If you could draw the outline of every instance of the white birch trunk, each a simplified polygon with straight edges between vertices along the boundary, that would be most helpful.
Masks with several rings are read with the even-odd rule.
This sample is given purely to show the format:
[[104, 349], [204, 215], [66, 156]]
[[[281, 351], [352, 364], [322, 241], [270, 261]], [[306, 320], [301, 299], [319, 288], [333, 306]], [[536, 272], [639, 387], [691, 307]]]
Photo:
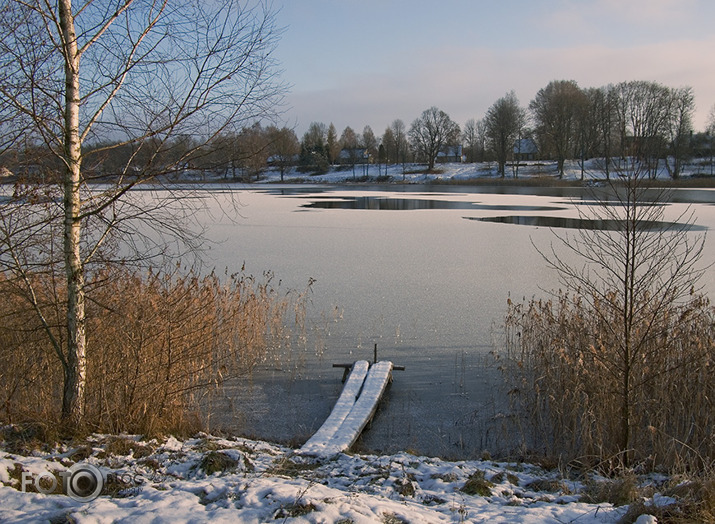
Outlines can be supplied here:
[[80, 175], [82, 156], [79, 132], [79, 114], [80, 100], [79, 77], [80, 58], [75, 31], [71, 0], [60, 0], [59, 5], [59, 15], [62, 32], [65, 67], [64, 156], [65, 165], [64, 182], [64, 258], [67, 283], [67, 326], [68, 334], [67, 363], [64, 370], [64, 379], [62, 417], [64, 421], [73, 425], [81, 425], [84, 417], [84, 402], [86, 378], [85, 290], [84, 285], [84, 271], [80, 248], [81, 222]]

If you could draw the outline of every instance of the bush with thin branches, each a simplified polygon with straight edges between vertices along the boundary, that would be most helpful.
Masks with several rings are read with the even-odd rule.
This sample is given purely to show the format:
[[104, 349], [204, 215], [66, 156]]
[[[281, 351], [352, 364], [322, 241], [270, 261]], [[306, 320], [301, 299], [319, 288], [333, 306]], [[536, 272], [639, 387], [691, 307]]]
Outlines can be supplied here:
[[660, 321], [668, 336], [652, 337], [641, 348], [641, 357], [631, 361], [630, 378], [629, 449], [622, 449], [621, 428], [623, 370], [613, 340], [606, 335], [620, 320], [599, 301], [590, 302], [577, 295], [561, 292], [552, 299], [518, 303], [510, 301], [506, 320], [508, 349], [503, 367], [509, 382], [510, 398], [518, 412], [525, 447], [610, 472], [624, 465], [628, 454], [630, 462], [676, 469], [701, 470], [715, 462], [715, 417], [712, 406], [715, 390], [715, 310], [704, 297], [696, 295], [688, 302], [663, 312]]
[[663, 219], [668, 199], [662, 189], [652, 190], [634, 165], [587, 205], [578, 207], [584, 227], [572, 234], [557, 234], [558, 245], [542, 256], [558, 272], [564, 291], [555, 292], [550, 299], [515, 303], [510, 300], [506, 320], [507, 361], [503, 366], [511, 388], [511, 398], [521, 412], [526, 445], [556, 455], [615, 468], [632, 466], [635, 462], [703, 470], [715, 461], [715, 418], [711, 404], [715, 394], [715, 311], [707, 298], [698, 291], [697, 283], [704, 270], [699, 265], [704, 238], [694, 234], [692, 215], [687, 211], [672, 223]]

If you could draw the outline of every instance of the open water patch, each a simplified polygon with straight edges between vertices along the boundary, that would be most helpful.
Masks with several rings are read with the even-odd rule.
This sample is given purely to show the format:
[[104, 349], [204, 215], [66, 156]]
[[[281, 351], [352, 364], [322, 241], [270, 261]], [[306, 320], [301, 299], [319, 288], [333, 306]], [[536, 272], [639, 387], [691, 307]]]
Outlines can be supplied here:
[[[545, 216], [509, 215], [507, 216], [483, 217], [462, 217], [468, 220], [540, 227], [577, 229], [586, 230], [619, 231], [625, 230], [626, 224], [624, 220], [608, 219], [595, 219], [573, 218]], [[707, 231], [707, 227], [697, 225], [663, 221], [646, 221], [639, 223], [638, 227], [644, 230], [653, 231]]]
[[319, 196], [311, 198], [311, 202], [300, 205], [303, 209], [338, 209], [391, 211], [430, 210], [452, 210], [456, 209], [473, 210], [500, 211], [534, 212], [555, 211], [567, 209], [563, 207], [551, 206], [509, 205], [495, 205], [449, 200], [382, 197], [374, 196]]

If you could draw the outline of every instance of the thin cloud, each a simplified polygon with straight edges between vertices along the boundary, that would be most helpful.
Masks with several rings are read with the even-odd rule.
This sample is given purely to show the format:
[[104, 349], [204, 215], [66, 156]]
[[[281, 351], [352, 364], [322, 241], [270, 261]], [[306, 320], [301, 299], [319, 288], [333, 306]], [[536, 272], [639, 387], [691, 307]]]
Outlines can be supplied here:
[[564, 35], [577, 35], [580, 40], [593, 38], [602, 39], [611, 35], [617, 35], [621, 38], [628, 39], [645, 30], [652, 38], [665, 39], [673, 37], [683, 27], [701, 24], [702, 10], [698, 7], [703, 5], [701, 0], [597, 0], [589, 2], [551, 2], [556, 8], [544, 10], [541, 18], [533, 21], [536, 28], [542, 26], [548, 30]]
[[611, 17], [631, 23], [651, 24], [655, 23], [671, 25], [690, 21], [693, 14], [697, 15], [699, 1], [695, 0], [631, 0], [627, 1], [619, 0], [600, 0], [595, 2], [589, 14], [594, 14], [594, 12], [607, 13]]
[[329, 67], [325, 60], [303, 64], [312, 70], [305, 82], [298, 82], [288, 100], [294, 107], [288, 116], [298, 122], [298, 131], [303, 132], [311, 121], [334, 122], [340, 132], [347, 124], [359, 131], [369, 124], [378, 135], [396, 117], [409, 124], [432, 104], [444, 110], [461, 125], [469, 118], [481, 118], [492, 103], [509, 91], [514, 90], [523, 106], [527, 106], [538, 90], [554, 79], [574, 79], [583, 87], [594, 87], [631, 80], [657, 81], [672, 87], [692, 86], [695, 93], [697, 108], [694, 124], [697, 130], [704, 129], [708, 113], [715, 101], [715, 48], [715, 38], [706, 15], [714, 10], [701, 0], [595, 0], [591, 2], [555, 1], [528, 5], [535, 17], [525, 20], [498, 20], [504, 27], [504, 40], [486, 39], [480, 28], [489, 23], [494, 28], [496, 14], [487, 9], [482, 18], [475, 18], [474, 38], [451, 38], [446, 28], [428, 31], [422, 40], [413, 35], [409, 46], [405, 46], [399, 28], [380, 33], [391, 37], [377, 48], [371, 47], [371, 40], [360, 41], [359, 60], [354, 58], [355, 50], [346, 52], [342, 39], [327, 44], [340, 58]]
[[347, 125], [359, 130], [368, 123], [379, 134], [394, 118], [401, 118], [408, 124], [425, 109], [434, 105], [444, 110], [461, 125], [469, 118], [481, 118], [491, 104], [510, 90], [514, 90], [523, 106], [527, 106], [538, 90], [555, 79], [574, 79], [583, 87], [595, 87], [631, 80], [657, 81], [672, 87], [690, 86], [694, 88], [697, 106], [696, 129], [704, 129], [709, 108], [715, 103], [715, 78], [711, 73], [715, 68], [715, 55], [692, 52], [695, 48], [715, 49], [715, 35], [706, 41], [686, 41], [643, 45], [625, 49], [612, 48], [605, 45], [588, 45], [558, 49], [548, 48], [532, 48], [509, 50], [486, 48], [470, 49], [450, 48], [434, 49], [417, 59], [403, 60], [401, 67], [375, 75], [357, 74], [344, 77], [337, 86], [325, 90], [295, 93], [290, 97], [302, 129], [312, 120], [334, 122], [339, 131]]

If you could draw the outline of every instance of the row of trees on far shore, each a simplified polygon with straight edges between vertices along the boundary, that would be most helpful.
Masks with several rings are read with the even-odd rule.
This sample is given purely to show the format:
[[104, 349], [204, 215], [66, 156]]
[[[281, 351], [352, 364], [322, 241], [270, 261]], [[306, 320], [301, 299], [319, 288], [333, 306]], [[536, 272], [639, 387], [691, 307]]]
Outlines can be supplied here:
[[348, 126], [339, 138], [333, 125], [312, 122], [301, 143], [301, 161], [318, 156], [324, 165], [342, 162], [339, 153], [361, 147], [369, 161], [392, 164], [411, 161], [427, 163], [430, 170], [439, 161], [483, 162], [496, 161], [503, 177], [507, 162], [529, 158], [555, 160], [562, 175], [566, 160], [583, 160], [596, 157], [604, 158], [607, 177], [611, 159], [632, 156], [646, 162], [647, 171], [654, 174], [663, 164], [674, 179], [681, 175], [683, 161], [692, 156], [712, 156], [711, 136], [715, 125], [715, 113], [711, 114], [708, 130], [696, 134], [692, 123], [695, 101], [692, 87], [671, 88], [655, 82], [632, 81], [595, 88], [581, 88], [573, 80], [557, 80], [540, 89], [526, 108], [521, 105], [515, 93], [511, 91], [493, 103], [482, 118], [468, 120], [462, 128], [436, 106], [427, 109], [407, 127], [402, 120], [395, 119], [377, 139], [370, 125], [365, 127], [361, 136]]
[[[612, 159], [633, 156], [644, 162], [649, 173], [665, 168], [674, 179], [681, 175], [683, 162], [692, 157], [712, 157], [715, 131], [715, 111], [711, 112], [707, 130], [695, 133], [692, 121], [696, 101], [691, 87], [673, 88], [651, 81], [630, 81], [594, 88], [581, 88], [573, 80], [555, 80], [538, 91], [527, 107], [522, 106], [513, 90], [496, 100], [481, 119], [470, 119], [461, 127], [437, 107], [429, 107], [409, 125], [397, 118], [378, 136], [368, 124], [361, 132], [348, 126], [339, 133], [333, 123], [312, 122], [300, 140], [292, 128], [256, 123], [236, 131], [225, 129], [208, 140], [188, 135], [176, 136], [169, 141], [156, 139], [155, 144], [144, 142], [140, 151], [131, 141], [121, 145], [99, 140], [86, 146], [85, 167], [101, 176], [116, 174], [130, 165], [139, 172], [147, 161], [175, 166], [177, 170], [191, 169], [223, 174], [228, 178], [256, 179], [269, 167], [278, 168], [283, 176], [288, 168], [295, 167], [306, 173], [324, 173], [332, 165], [383, 164], [423, 162], [431, 171], [437, 162], [497, 162], [499, 173], [505, 177], [507, 163], [529, 159], [555, 160], [562, 176], [565, 161], [603, 158], [607, 177]], [[59, 168], [44, 161], [39, 146], [26, 145], [5, 151], [0, 163], [12, 172], [39, 173], [48, 176]]]

